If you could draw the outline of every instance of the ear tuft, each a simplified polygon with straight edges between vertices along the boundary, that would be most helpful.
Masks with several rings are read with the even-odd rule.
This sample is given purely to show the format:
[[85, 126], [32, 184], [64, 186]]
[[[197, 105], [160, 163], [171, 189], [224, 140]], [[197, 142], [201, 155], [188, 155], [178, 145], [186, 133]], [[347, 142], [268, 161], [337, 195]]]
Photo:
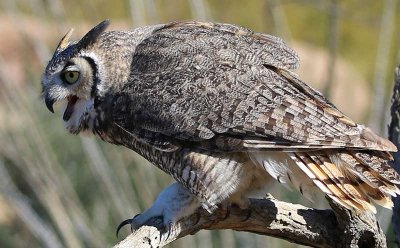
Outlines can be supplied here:
[[56, 51], [58, 51], [62, 50], [68, 46], [69, 42], [69, 40], [74, 30], [72, 27], [64, 36], [60, 41], [57, 47]]
[[110, 22], [108, 19], [106, 19], [90, 30], [77, 44], [80, 49], [84, 48], [90, 45], [95, 42], [98, 37], [103, 33], [108, 26]]

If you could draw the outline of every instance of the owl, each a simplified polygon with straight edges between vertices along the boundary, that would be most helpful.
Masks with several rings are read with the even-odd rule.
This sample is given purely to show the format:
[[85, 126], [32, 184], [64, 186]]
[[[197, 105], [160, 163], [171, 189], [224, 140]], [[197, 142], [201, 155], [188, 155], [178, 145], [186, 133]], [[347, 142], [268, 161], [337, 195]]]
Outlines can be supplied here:
[[299, 65], [298, 55], [279, 38], [229, 24], [188, 21], [142, 27], [127, 31], [105, 31], [109, 23], [108, 19], [97, 25], [78, 41], [70, 42], [71, 30], [62, 38], [42, 76], [43, 99], [48, 109], [54, 113], [53, 106], [58, 101], [62, 106], [62, 119], [66, 129], [73, 134], [92, 134], [109, 143], [123, 146], [134, 151], [178, 181], [163, 191], [150, 209], [128, 221], [136, 229], [155, 216], [162, 216], [167, 227], [201, 207], [211, 212], [223, 204], [234, 204], [242, 208], [248, 207], [248, 198], [258, 192], [266, 193], [271, 178], [297, 189], [307, 198], [312, 198], [315, 192], [320, 191], [339, 204], [354, 211], [376, 211], [373, 203], [392, 208], [391, 196], [399, 194], [400, 177], [388, 163], [397, 149], [390, 141], [380, 137], [368, 128], [353, 121], [339, 110], [319, 92], [305, 83], [293, 72]]

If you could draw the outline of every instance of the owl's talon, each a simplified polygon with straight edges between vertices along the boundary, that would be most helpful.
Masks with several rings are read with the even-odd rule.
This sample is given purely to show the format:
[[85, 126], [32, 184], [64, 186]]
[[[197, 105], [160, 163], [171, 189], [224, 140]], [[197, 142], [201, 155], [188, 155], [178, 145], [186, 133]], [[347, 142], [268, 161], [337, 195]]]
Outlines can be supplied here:
[[124, 226], [129, 224], [131, 229], [131, 233], [132, 231], [133, 233], [132, 224], [133, 219], [127, 219], [123, 221], [118, 225], [116, 232], [116, 236], [118, 239], [118, 234], [121, 228], [124, 227]]
[[122, 222], [117, 228], [117, 237], [120, 229], [127, 224], [131, 224], [131, 231], [136, 230], [147, 223], [153, 218], [162, 218], [163, 222], [162, 227], [158, 229], [163, 232], [160, 234], [167, 234], [168, 239], [172, 233], [174, 224], [182, 218], [190, 215], [194, 213], [199, 206], [200, 208], [200, 203], [195, 196], [191, 194], [188, 190], [178, 183], [176, 183], [171, 185], [162, 191], [153, 205], [148, 209], [142, 213], [135, 216], [131, 219], [128, 219]]
[[164, 233], [167, 233], [166, 239], [168, 239], [170, 236], [172, 232], [172, 227], [174, 223], [170, 220], [169, 222], [168, 220], [168, 224], [164, 226]]

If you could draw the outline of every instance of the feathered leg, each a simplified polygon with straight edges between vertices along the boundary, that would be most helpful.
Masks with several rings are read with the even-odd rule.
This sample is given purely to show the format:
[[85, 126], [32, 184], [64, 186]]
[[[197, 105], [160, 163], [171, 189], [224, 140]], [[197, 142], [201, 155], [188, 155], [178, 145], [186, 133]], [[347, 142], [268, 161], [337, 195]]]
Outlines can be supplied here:
[[171, 230], [171, 226], [183, 217], [188, 216], [194, 213], [201, 205], [196, 196], [195, 196], [188, 190], [179, 183], [174, 183], [166, 188], [161, 192], [152, 206], [148, 209], [142, 213], [137, 215], [131, 219], [124, 221], [118, 226], [117, 231], [117, 235], [121, 227], [127, 224], [130, 224], [132, 230], [136, 230], [147, 223], [151, 219], [155, 217], [162, 217], [165, 231], [169, 233]]

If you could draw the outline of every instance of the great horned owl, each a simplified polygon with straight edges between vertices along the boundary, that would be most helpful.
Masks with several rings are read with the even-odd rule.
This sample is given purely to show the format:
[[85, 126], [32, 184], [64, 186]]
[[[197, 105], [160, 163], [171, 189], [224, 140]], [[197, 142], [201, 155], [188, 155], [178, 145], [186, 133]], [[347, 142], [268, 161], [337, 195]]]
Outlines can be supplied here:
[[179, 22], [143, 27], [128, 31], [104, 31], [110, 22], [104, 21], [92, 29], [78, 42], [69, 42], [71, 31], [61, 40], [42, 77], [43, 95], [48, 109], [53, 112], [53, 103], [60, 101], [64, 104], [63, 119], [66, 129], [74, 135], [85, 132], [92, 133], [111, 144], [122, 145], [133, 150], [176, 179], [177, 183], [164, 190], [152, 208], [131, 221], [136, 228], [153, 216], [164, 216], [164, 224], [170, 224], [201, 206], [209, 211], [216, 209], [218, 204], [234, 203], [243, 208], [248, 204], [248, 196], [264, 187], [270, 175], [281, 183], [291, 184], [306, 197], [311, 197], [314, 189], [319, 189], [339, 204], [357, 211], [376, 211], [371, 201], [386, 207], [392, 208], [391, 195], [399, 194], [400, 176], [386, 163], [393, 158], [390, 153], [398, 150], [391, 142], [374, 134], [371, 130], [354, 122], [342, 113], [320, 93], [303, 82], [292, 71], [298, 67], [298, 56], [277, 37], [254, 32], [245, 28], [229, 24], [198, 22]]

